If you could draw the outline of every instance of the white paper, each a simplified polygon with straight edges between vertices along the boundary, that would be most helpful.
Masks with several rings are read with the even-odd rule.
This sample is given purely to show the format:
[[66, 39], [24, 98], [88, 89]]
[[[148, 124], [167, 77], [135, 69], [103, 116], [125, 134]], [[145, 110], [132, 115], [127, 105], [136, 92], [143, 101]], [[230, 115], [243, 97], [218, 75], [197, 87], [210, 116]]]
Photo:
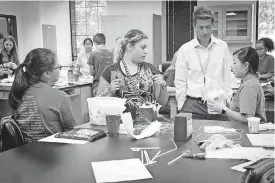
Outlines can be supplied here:
[[57, 134], [53, 134], [55, 135], [52, 135], [48, 137], [38, 140], [40, 142], [46, 142], [61, 143], [76, 144], [84, 144], [90, 141], [81, 140], [67, 139], [61, 138], [57, 138], [53, 137]]
[[275, 125], [273, 123], [269, 122], [270, 123], [259, 124], [259, 129], [260, 131], [267, 130], [274, 130], [275, 129]]
[[256, 161], [250, 161], [243, 163], [232, 167], [230, 168], [237, 171], [244, 172], [247, 170], [245, 169], [244, 168], [244, 167], [250, 165]]
[[232, 148], [225, 148], [214, 151], [207, 151], [206, 154], [206, 158], [228, 159], [239, 159], [256, 160], [262, 158], [268, 157], [271, 158], [271, 152], [264, 149], [260, 147], [234, 147]]
[[273, 134], [247, 134], [247, 136], [253, 146], [270, 147], [274, 147], [274, 141], [275, 135]]
[[[0, 83], [0, 86], [12, 86], [13, 83]], [[1, 82], [2, 82], [2, 81], [1, 80]]]
[[136, 139], [140, 139], [152, 136], [153, 135], [160, 129], [161, 123], [157, 121], [153, 122], [144, 129], [140, 134], [141, 135], [134, 135], [133, 121], [131, 115], [131, 113], [123, 113], [125, 114], [121, 114], [121, 118], [125, 129], [128, 134]]
[[119, 134], [123, 135], [127, 135], [126, 128], [125, 130], [124, 124], [120, 124]]
[[153, 178], [146, 168], [138, 158], [134, 159], [116, 160], [109, 161], [95, 162], [91, 163], [94, 173], [95, 177], [97, 183], [110, 182], [128, 181], [146, 179]]

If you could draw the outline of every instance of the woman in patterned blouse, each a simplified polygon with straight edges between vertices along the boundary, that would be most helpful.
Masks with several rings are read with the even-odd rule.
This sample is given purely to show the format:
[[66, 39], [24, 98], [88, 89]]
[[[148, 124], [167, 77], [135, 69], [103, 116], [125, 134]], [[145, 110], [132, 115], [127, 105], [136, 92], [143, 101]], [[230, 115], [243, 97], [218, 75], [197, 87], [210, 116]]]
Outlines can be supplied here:
[[148, 52], [148, 37], [141, 30], [133, 29], [126, 33], [126, 35], [120, 40], [116, 55], [117, 61], [105, 68], [101, 76], [98, 89], [97, 96], [110, 96], [122, 98], [127, 98], [126, 105], [126, 111], [131, 113], [134, 120], [137, 118], [138, 110], [140, 105], [151, 103], [158, 103], [162, 105], [165, 105], [168, 99], [167, 86], [166, 82], [162, 78], [159, 72], [156, 67], [149, 63], [145, 62], [145, 58]]

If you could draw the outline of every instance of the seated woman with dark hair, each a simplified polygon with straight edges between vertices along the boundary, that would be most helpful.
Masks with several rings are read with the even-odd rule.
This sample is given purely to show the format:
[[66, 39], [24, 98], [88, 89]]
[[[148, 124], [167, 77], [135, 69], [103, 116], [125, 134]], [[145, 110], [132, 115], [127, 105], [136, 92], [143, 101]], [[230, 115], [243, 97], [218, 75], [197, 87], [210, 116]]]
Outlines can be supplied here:
[[266, 53], [274, 51], [274, 42], [269, 38], [262, 38], [258, 40], [256, 44], [256, 49], [258, 53], [259, 57], [259, 65], [258, 69], [259, 75], [258, 77], [263, 80], [269, 79], [273, 77], [274, 75], [274, 57], [271, 55]]
[[72, 112], [70, 100], [66, 93], [57, 89], [51, 87], [58, 79], [61, 67], [56, 60], [56, 55], [48, 49], [41, 48], [37, 48], [28, 53], [23, 63], [19, 65], [15, 72], [15, 77], [9, 96], [9, 103], [13, 111], [14, 116], [17, 121], [20, 128], [25, 135], [26, 133], [26, 140], [29, 142], [37, 140], [62, 131], [72, 129], [76, 123], [76, 120]]
[[101, 76], [100, 79], [97, 95], [104, 96], [112, 96], [122, 98], [127, 98], [126, 105], [126, 110], [131, 113], [134, 120], [138, 119], [137, 118], [138, 110], [141, 105], [148, 103], [152, 103], [156, 102], [162, 105], [165, 105], [168, 99], [168, 95], [167, 91], [166, 84], [156, 67], [149, 63], [145, 62], [145, 59], [148, 52], [148, 37], [141, 30], [133, 29], [126, 33], [126, 35], [119, 41], [119, 45], [117, 51], [116, 62], [106, 67]]
[[256, 50], [250, 47], [246, 47], [238, 50], [233, 53], [233, 60], [234, 62], [233, 67], [233, 71], [236, 78], [241, 78], [242, 82], [238, 90], [234, 96], [231, 101], [230, 108], [227, 108], [225, 105], [215, 101], [209, 101], [208, 106], [213, 110], [217, 112], [221, 113], [225, 115], [234, 121], [247, 122], [247, 118], [255, 116], [261, 118], [261, 122], [266, 122], [265, 103], [264, 92], [258, 79], [255, 75], [258, 69], [259, 62], [259, 58], [258, 54]]

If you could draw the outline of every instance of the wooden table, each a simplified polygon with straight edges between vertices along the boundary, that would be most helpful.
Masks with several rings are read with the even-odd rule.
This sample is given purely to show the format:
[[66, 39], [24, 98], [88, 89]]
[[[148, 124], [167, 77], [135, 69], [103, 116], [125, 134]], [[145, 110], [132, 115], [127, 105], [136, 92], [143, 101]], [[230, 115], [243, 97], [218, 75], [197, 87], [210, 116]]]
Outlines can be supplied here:
[[[163, 152], [174, 148], [173, 144], [169, 138], [174, 138], [172, 133], [158, 134], [146, 139], [134, 140], [126, 135], [121, 135], [117, 137], [106, 137], [94, 142], [80, 145], [49, 143], [38, 142], [32, 143], [4, 152], [0, 154], [0, 182], [7, 183], [95, 183], [95, 177], [91, 166], [91, 162], [98, 161], [117, 160], [133, 158], [140, 158], [140, 152], [134, 152], [129, 149], [132, 147], [160, 147]], [[236, 183], [241, 181], [242, 173], [230, 169], [230, 167], [245, 162], [245, 160], [217, 159], [196, 160], [188, 159], [182, 159], [175, 164], [168, 166], [167, 163], [176, 157], [182, 151], [187, 148], [192, 148], [194, 153], [200, 152], [199, 147], [193, 140], [200, 132], [194, 132], [191, 140], [185, 143], [181, 142], [177, 142], [178, 149], [157, 159], [157, 163], [146, 167], [153, 177], [153, 179], [134, 181], [138, 183], [146, 182], [151, 183], [180, 183], [184, 182], [191, 183]], [[219, 121], [193, 120], [193, 128], [197, 129], [202, 125], [217, 125], [239, 129], [243, 129], [247, 132], [247, 123], [239, 123]], [[241, 146], [252, 146], [245, 134], [241, 140]], [[158, 150], [148, 150], [149, 156], [151, 158], [156, 154]]]

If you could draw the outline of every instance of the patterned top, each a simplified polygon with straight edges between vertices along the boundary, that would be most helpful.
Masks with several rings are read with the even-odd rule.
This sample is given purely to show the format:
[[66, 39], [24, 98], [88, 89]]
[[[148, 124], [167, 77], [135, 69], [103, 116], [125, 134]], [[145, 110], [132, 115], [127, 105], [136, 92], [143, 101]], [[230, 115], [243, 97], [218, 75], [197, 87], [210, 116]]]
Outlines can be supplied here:
[[266, 122], [265, 105], [264, 91], [263, 90], [257, 78], [253, 76], [247, 79], [248, 80], [243, 81], [238, 90], [232, 99], [230, 107], [233, 111], [239, 112], [243, 114], [247, 114], [255, 116], [261, 118], [261, 122]]
[[102, 76], [108, 83], [115, 79], [122, 79], [121, 88], [115, 93], [115, 97], [123, 98], [127, 98], [126, 105], [126, 112], [131, 112], [133, 119], [135, 120], [138, 114], [138, 110], [141, 105], [148, 103], [155, 102], [155, 97], [154, 92], [155, 90], [153, 81], [152, 76], [159, 73], [155, 66], [151, 64], [143, 61], [140, 65], [140, 72], [138, 75], [137, 73], [131, 76], [127, 76], [121, 69], [120, 64], [121, 60], [120, 62], [113, 63], [113, 64], [109, 66], [103, 71]]

